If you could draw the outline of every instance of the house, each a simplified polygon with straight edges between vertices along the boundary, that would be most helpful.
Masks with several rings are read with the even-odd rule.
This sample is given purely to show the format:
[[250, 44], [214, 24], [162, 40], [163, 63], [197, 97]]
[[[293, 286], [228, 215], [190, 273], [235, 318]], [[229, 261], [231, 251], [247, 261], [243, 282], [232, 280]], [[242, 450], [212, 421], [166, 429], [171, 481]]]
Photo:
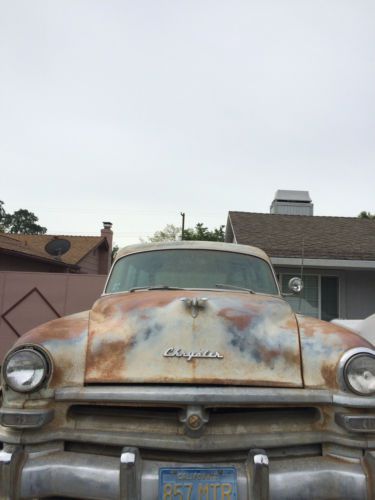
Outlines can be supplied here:
[[111, 263], [112, 241], [113, 234], [111, 228], [113, 224], [105, 222], [100, 236], [58, 236], [45, 234], [41, 235], [10, 234], [0, 233], [0, 271], [15, 271], [65, 273], [107, 274]]
[[225, 241], [256, 246], [264, 249], [271, 258], [283, 292], [288, 292], [288, 282], [291, 277], [303, 275], [304, 287], [302, 294], [288, 299], [296, 311], [326, 320], [336, 318], [361, 319], [375, 313], [375, 220], [345, 217], [314, 216], [312, 202], [308, 192], [278, 190], [271, 205], [270, 213], [258, 213], [230, 211], [228, 215]]

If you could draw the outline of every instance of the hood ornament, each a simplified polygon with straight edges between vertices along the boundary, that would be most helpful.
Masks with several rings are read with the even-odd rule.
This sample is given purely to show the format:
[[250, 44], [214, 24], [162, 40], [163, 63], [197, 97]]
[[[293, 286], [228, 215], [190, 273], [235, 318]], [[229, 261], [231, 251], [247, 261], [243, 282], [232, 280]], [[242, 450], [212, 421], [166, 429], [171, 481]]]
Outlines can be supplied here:
[[200, 309], [204, 309], [206, 305], [206, 303], [208, 299], [206, 297], [198, 298], [196, 297], [192, 299], [186, 297], [179, 299], [183, 302], [184, 302], [187, 308], [190, 308], [192, 317], [195, 318], [198, 316]]

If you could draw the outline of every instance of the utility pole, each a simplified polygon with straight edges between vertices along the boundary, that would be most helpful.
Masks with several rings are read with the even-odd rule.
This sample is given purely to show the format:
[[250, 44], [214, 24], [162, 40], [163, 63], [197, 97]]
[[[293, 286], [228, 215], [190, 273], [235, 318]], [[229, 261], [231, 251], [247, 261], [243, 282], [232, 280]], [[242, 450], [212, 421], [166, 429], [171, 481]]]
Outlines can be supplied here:
[[185, 214], [186, 213], [182, 212], [180, 214], [182, 218], [182, 227], [181, 236], [181, 240], [184, 240], [185, 221]]

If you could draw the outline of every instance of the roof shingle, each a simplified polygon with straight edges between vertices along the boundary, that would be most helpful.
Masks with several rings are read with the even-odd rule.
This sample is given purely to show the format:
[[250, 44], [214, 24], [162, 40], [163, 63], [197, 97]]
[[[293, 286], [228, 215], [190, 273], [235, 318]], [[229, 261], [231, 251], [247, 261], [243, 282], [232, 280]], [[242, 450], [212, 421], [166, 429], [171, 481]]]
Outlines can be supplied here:
[[67, 239], [71, 244], [70, 249], [64, 254], [59, 257], [58, 261], [69, 265], [76, 265], [91, 251], [103, 243], [107, 244], [106, 238], [101, 236], [56, 236], [46, 234], [42, 235], [8, 234], [0, 233], [0, 249], [2, 249], [27, 255], [41, 258], [56, 262], [58, 260], [50, 255], [45, 249], [46, 244], [56, 238], [63, 239]]
[[375, 220], [369, 219], [338, 217], [291, 215], [270, 214], [229, 211], [229, 217], [237, 243], [251, 245], [259, 247], [272, 257], [301, 257], [302, 247], [305, 258], [364, 260], [375, 260]]

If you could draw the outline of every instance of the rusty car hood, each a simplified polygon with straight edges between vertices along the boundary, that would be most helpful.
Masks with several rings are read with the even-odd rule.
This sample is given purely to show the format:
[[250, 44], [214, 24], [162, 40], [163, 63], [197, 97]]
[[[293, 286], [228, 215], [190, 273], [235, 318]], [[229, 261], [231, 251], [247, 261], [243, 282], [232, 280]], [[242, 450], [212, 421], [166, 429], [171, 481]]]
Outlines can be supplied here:
[[302, 356], [304, 383], [305, 387], [312, 388], [328, 388], [339, 390], [338, 372], [340, 360], [343, 353], [351, 349], [360, 348], [364, 348], [373, 349], [373, 345], [357, 334], [336, 324], [327, 322], [314, 318], [297, 315], [300, 337]]
[[226, 384], [283, 387], [303, 387], [298, 329], [295, 316], [287, 303], [279, 297], [233, 291], [196, 291], [146, 290], [104, 296], [95, 303], [90, 314], [86, 362], [85, 383], [149, 383]]

